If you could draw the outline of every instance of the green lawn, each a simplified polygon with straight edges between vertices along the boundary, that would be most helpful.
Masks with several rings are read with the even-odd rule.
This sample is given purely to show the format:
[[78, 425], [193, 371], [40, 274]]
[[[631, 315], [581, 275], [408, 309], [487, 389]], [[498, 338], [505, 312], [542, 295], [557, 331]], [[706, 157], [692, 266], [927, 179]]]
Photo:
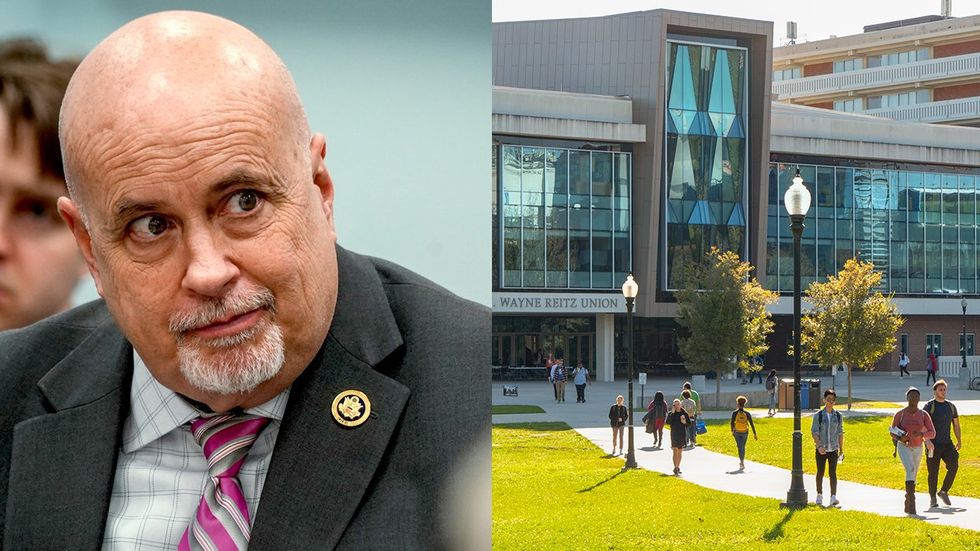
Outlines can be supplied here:
[[492, 405], [492, 415], [513, 414], [527, 414], [544, 413], [544, 411], [541, 407], [534, 405], [512, 405], [509, 404], [505, 405]]
[[[892, 458], [893, 447], [887, 432], [892, 417], [876, 416], [845, 417], [845, 462], [838, 467], [839, 479], [904, 490], [904, 470], [898, 458]], [[750, 438], [747, 447], [746, 459], [789, 469], [791, 464], [793, 420], [789, 418], [769, 418], [753, 414], [759, 437], [758, 442]], [[959, 471], [951, 494], [980, 498], [980, 416], [962, 416], [961, 421], [964, 445], [960, 452]], [[710, 432], [698, 437], [698, 443], [710, 450], [737, 456], [735, 444], [730, 432], [728, 420], [706, 420]], [[810, 435], [811, 418], [805, 416], [802, 420], [804, 469], [806, 473], [815, 473], [814, 449]], [[918, 476], [918, 489], [926, 492], [927, 476], [924, 460]], [[943, 468], [940, 473], [940, 481], [945, 472]]]
[[[607, 458], [605, 453], [562, 423], [495, 425], [493, 429], [493, 548], [502, 550], [691, 549], [751, 549], [768, 548], [828, 550], [845, 548], [878, 549], [976, 549], [980, 542], [980, 533], [930, 524], [913, 519], [885, 517], [867, 513], [810, 507], [797, 512], [780, 509], [777, 500], [749, 497], [706, 489], [672, 476], [641, 470], [622, 472], [623, 458]], [[685, 514], [684, 507], [697, 503], [697, 514]]]

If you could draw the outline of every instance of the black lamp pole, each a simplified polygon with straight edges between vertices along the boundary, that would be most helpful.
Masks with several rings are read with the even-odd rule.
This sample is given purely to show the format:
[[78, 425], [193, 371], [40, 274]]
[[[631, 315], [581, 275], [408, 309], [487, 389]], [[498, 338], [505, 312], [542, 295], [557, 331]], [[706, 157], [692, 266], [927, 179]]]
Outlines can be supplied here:
[[967, 301], [964, 296], [961, 300], [961, 305], [963, 314], [962, 319], [962, 361], [961, 370], [967, 370], [967, 362], [966, 358], [967, 354], [967, 346], [966, 323], [966, 315]]
[[793, 304], [794, 326], [794, 351], [793, 358], [794, 380], [794, 429], [792, 441], [792, 459], [791, 484], [784, 507], [802, 508], [807, 506], [807, 495], [803, 481], [801, 417], [801, 314], [801, 238], [804, 227], [803, 222], [810, 203], [809, 191], [805, 187], [798, 168], [792, 185], [786, 192], [784, 201], [791, 219], [791, 228], [794, 239], [794, 300]]
[[631, 469], [637, 467], [634, 450], [633, 395], [633, 375], [634, 371], [633, 346], [633, 315], [634, 297], [625, 297], [627, 310], [628, 360], [628, 438], [628, 449], [624, 469]]
[[787, 495], [786, 507], [801, 508], [807, 505], [807, 495], [803, 481], [802, 451], [801, 414], [801, 368], [800, 364], [801, 340], [801, 282], [800, 278], [801, 264], [801, 237], [804, 226], [803, 221], [805, 215], [792, 215], [791, 220], [791, 228], [794, 238], [794, 350], [793, 359], [794, 381], [794, 428], [792, 440], [792, 458], [791, 485]]

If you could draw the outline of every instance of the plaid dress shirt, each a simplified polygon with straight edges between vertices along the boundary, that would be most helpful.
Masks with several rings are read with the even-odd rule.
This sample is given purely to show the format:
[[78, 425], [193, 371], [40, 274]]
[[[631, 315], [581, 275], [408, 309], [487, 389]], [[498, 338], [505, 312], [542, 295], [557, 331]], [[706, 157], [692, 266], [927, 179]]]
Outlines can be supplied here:
[[[192, 405], [153, 378], [143, 361], [134, 350], [134, 373], [130, 396], [131, 408], [123, 428], [123, 442], [118, 456], [102, 549], [175, 550], [197, 508], [207, 480], [207, 463], [200, 446], [196, 443], [189, 429], [189, 422], [201, 415]], [[254, 517], [289, 394], [288, 389], [271, 400], [245, 412], [273, 419], [253, 445], [239, 474], [239, 479], [250, 511]]]

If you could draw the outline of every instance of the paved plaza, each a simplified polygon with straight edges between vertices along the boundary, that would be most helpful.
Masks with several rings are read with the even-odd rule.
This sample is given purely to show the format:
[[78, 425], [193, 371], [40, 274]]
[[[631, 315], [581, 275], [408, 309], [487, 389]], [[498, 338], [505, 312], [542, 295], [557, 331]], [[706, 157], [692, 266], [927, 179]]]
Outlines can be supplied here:
[[[555, 403], [551, 384], [544, 381], [520, 381], [516, 382], [494, 382], [493, 387], [493, 404], [539, 405], [546, 413], [492, 416], [495, 423], [539, 422], [558, 421], [565, 422], [604, 451], [611, 450], [611, 432], [608, 426], [608, 411], [617, 394], [628, 395], [625, 381], [610, 383], [594, 383], [586, 389], [586, 404], [575, 403], [575, 387], [571, 384], [566, 390], [566, 402]], [[737, 472], [738, 457], [713, 452], [699, 447], [685, 452], [682, 464], [683, 479], [699, 485], [723, 491], [768, 498], [785, 499], [791, 475], [787, 470], [747, 460], [745, 471]], [[866, 511], [889, 516], [905, 516], [901, 508], [905, 492], [840, 480], [838, 490], [842, 509]], [[925, 384], [925, 374], [914, 373], [912, 378], [888, 374], [854, 374], [852, 381], [853, 396], [868, 400], [901, 402], [909, 384], [921, 389], [924, 400], [932, 396]], [[980, 499], [951, 496], [954, 506], [928, 509], [928, 493], [918, 492], [917, 499], [919, 516], [928, 522], [980, 530]], [[639, 420], [642, 414], [635, 414], [635, 438], [636, 460], [640, 468], [672, 475], [670, 449], [656, 450], [652, 448]], [[980, 392], [958, 389], [956, 380], [949, 380], [949, 399], [955, 402], [961, 415], [980, 415]], [[657, 390], [663, 391], [669, 402], [687, 379], [675, 377], [651, 379], [643, 389], [643, 399], [649, 401]], [[847, 415], [874, 413], [892, 414], [899, 408], [877, 409], [856, 409], [849, 414], [846, 410], [846, 379], [837, 384], [838, 410]], [[742, 385], [736, 380], [722, 380], [722, 395], [762, 391], [762, 384]], [[808, 474], [804, 479], [810, 502], [815, 496], [814, 476]], [[715, 392], [715, 381], [709, 381], [704, 389], [696, 388], [705, 399]], [[518, 397], [503, 396], [503, 385], [518, 385]], [[730, 411], [705, 411], [707, 418], [729, 418]], [[821, 377], [821, 388], [833, 387], [833, 377]], [[639, 403], [641, 387], [634, 383], [635, 402]], [[777, 417], [792, 417], [792, 410], [778, 412]]]

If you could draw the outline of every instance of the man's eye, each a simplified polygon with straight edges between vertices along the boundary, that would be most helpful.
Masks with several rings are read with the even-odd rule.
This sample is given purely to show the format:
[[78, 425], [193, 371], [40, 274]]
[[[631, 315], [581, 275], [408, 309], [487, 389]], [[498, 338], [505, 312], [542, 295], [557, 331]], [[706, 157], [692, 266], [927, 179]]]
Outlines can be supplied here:
[[229, 198], [228, 205], [229, 211], [233, 214], [240, 214], [252, 211], [259, 205], [261, 199], [258, 193], [252, 190], [244, 190], [235, 193]]
[[133, 234], [140, 240], [154, 240], [164, 233], [169, 228], [169, 223], [163, 216], [157, 215], [146, 215], [132, 222], [130, 227]]

